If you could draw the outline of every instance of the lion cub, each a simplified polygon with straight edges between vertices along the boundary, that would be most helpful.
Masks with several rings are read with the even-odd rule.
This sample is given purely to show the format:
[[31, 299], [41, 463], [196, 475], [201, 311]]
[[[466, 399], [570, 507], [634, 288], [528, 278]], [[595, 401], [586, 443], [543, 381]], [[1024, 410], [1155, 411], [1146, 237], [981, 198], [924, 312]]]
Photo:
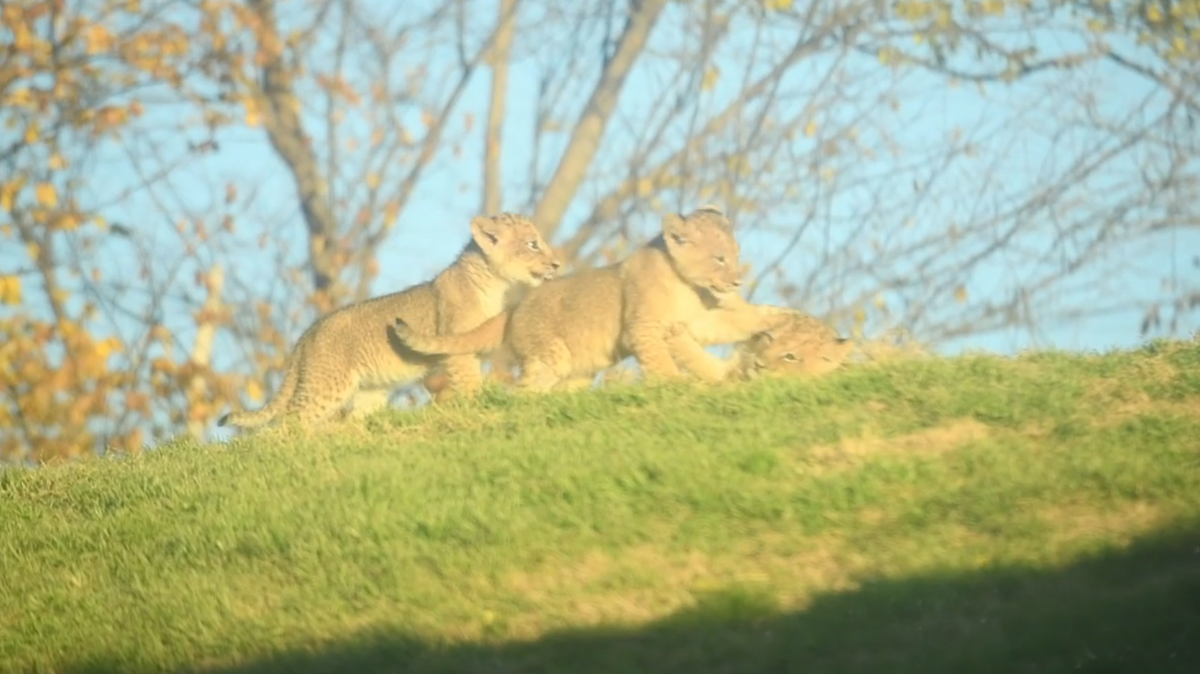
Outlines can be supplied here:
[[[797, 377], [817, 377], [841, 368], [853, 349], [853, 341], [841, 337], [832, 328], [812, 316], [800, 314], [790, 318], [778, 327], [757, 334], [736, 346], [734, 354], [730, 359], [720, 359], [705, 351], [700, 358], [684, 358], [681, 364], [690, 371], [706, 381], [734, 380], [747, 380], [762, 376]], [[676, 340], [685, 339], [687, 325], [679, 324], [672, 329], [669, 340], [678, 352], [688, 354], [687, 341], [677, 344]]]
[[472, 238], [454, 262], [431, 280], [394, 293], [346, 306], [321, 317], [301, 335], [289, 358], [284, 380], [276, 396], [263, 408], [254, 412], [239, 411], [224, 415], [217, 424], [253, 428], [283, 417], [292, 417], [305, 426], [320, 422], [351, 402], [352, 416], [360, 417], [386, 404], [391, 389], [423, 377], [432, 366], [442, 366], [455, 389], [470, 393], [482, 383], [479, 361], [473, 354], [437, 359], [413, 352], [394, 340], [389, 330], [397, 316], [427, 332], [439, 334], [467, 331], [506, 309], [507, 292], [515, 285], [537, 286], [554, 275], [561, 263], [528, 218], [506, 212], [490, 217], [478, 216], [471, 221]]
[[[595, 374], [632, 354], [648, 379], [681, 377], [674, 349], [700, 349], [701, 345], [737, 342], [772, 328], [799, 312], [789, 309], [746, 303], [736, 291], [740, 285], [739, 248], [728, 219], [717, 207], [703, 206], [689, 215], [669, 214], [663, 218], [662, 233], [622, 262], [561, 277], [531, 289], [509, 314], [497, 315], [471, 331], [455, 335], [434, 335], [397, 320], [395, 328], [398, 338], [415, 351], [426, 354], [479, 354], [506, 346], [520, 367], [517, 388], [544, 391], [555, 387], [574, 388], [589, 383]], [[671, 325], [686, 324], [687, 332], [667, 343]]]

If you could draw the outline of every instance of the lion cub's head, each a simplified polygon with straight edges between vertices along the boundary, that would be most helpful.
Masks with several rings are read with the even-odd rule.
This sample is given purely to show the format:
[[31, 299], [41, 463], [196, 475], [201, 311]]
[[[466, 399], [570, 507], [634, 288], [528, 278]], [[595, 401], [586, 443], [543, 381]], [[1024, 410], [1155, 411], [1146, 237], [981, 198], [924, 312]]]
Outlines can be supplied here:
[[765, 375], [788, 377], [816, 377], [835, 370], [841, 367], [853, 349], [853, 342], [840, 336], [830, 327], [813, 317], [804, 315], [797, 315], [779, 327], [756, 335], [740, 347], [744, 374], [750, 377]]
[[501, 213], [493, 216], [477, 216], [471, 220], [472, 237], [495, 272], [507, 281], [525, 284], [536, 287], [554, 276], [561, 264], [557, 256], [528, 218], [517, 214]]
[[678, 273], [691, 285], [711, 292], [719, 298], [737, 291], [741, 283], [740, 249], [732, 230], [732, 224], [719, 208], [705, 205], [685, 217], [678, 214], [667, 214], [663, 220], [663, 237], [667, 251]]

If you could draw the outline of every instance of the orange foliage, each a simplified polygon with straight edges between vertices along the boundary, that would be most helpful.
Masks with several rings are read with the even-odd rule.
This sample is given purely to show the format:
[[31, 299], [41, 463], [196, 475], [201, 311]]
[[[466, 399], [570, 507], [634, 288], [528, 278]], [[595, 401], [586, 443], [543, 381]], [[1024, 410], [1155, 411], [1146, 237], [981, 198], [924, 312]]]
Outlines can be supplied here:
[[128, 374], [110, 369], [109, 362], [123, 347], [115, 338], [96, 339], [77, 323], [67, 320], [52, 323], [17, 316], [0, 320], [0, 426], [13, 431], [0, 436], [0, 456], [27, 455], [31, 450], [35, 459], [79, 455], [97, 446], [96, 425], [115, 411], [109, 398], [109, 391], [118, 390], [127, 383]]
[[[5, 133], [0, 181], [0, 248], [18, 253], [5, 258], [0, 274], [0, 430], [0, 458], [27, 458], [39, 461], [83, 455], [105, 448], [138, 451], [149, 436], [201, 429], [237, 400], [247, 381], [214, 372], [210, 359], [215, 331], [232, 325], [232, 313], [205, 277], [196, 283], [212, 300], [189, 316], [197, 332], [189, 353], [178, 353], [180, 342], [164, 325], [132, 323], [159, 319], [123, 317], [132, 337], [126, 342], [100, 334], [92, 292], [108, 283], [121, 288], [119, 274], [104, 273], [89, 259], [103, 243], [132, 237], [128, 226], [108, 223], [100, 212], [91, 210], [78, 190], [87, 180], [85, 159], [104, 144], [129, 142], [144, 127], [151, 108], [167, 97], [196, 106], [196, 115], [168, 115], [190, 120], [207, 133], [222, 124], [268, 124], [279, 111], [266, 104], [259, 86], [262, 65], [297, 47], [298, 33], [280, 37], [267, 4], [237, 0], [200, 0], [183, 4], [170, 0], [7, 0], [0, 4], [0, 127]], [[249, 334], [255, 345], [248, 357], [258, 375], [279, 365], [289, 344], [271, 322], [285, 319], [269, 308], [239, 316], [239, 337]], [[199, 254], [212, 239], [235, 232], [234, 218], [223, 213], [206, 222], [182, 217], [176, 231], [186, 255]], [[338, 73], [313, 73], [313, 82], [353, 106], [378, 91], [357, 90]], [[305, 298], [318, 314], [331, 310], [346, 298], [324, 289]], [[380, 207], [387, 228], [395, 224], [402, 206], [393, 200]], [[231, 182], [220, 199], [226, 207], [247, 200]], [[331, 257], [338, 266], [354, 263], [348, 244]], [[154, 274], [144, 267], [129, 270], [130, 277], [144, 283]], [[381, 215], [364, 210], [357, 216], [363, 224]], [[265, 248], [273, 242], [264, 231], [258, 245]], [[215, 141], [205, 140], [196, 148], [216, 148]]]
[[[114, 337], [99, 337], [94, 331], [94, 306], [71, 301], [79, 270], [61, 256], [66, 236], [84, 250], [107, 230], [103, 218], [82, 208], [74, 194], [78, 181], [68, 174], [76, 158], [100, 142], [121, 138], [128, 126], [144, 114], [146, 105], [132, 94], [152, 84], [167, 85], [189, 101], [202, 98], [185, 87], [185, 74], [194, 72], [199, 48], [221, 40], [215, 32], [222, 3], [199, 2], [200, 15], [166, 11], [155, 3], [47, 0], [8, 0], [0, 8], [0, 125], [19, 143], [6, 147], [5, 169], [0, 175], [0, 247], [26, 253], [26, 262], [0, 274], [0, 429], [0, 458], [26, 458], [40, 461], [84, 455], [99, 449], [141, 450], [148, 430], [162, 425], [163, 412], [170, 423], [217, 413], [234, 394], [230, 383], [203, 365], [161, 357], [151, 368], [141, 355], [152, 348], [169, 353], [173, 337], [167, 330], [150, 330], [135, 350]], [[90, 281], [100, 282], [99, 269], [91, 269]]]

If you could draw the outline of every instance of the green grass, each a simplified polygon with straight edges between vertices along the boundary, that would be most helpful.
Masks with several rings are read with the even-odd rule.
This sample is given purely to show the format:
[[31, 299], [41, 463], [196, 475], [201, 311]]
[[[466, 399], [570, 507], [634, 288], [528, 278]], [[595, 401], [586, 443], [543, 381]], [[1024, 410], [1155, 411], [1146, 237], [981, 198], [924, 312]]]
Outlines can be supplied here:
[[364, 424], [300, 437], [273, 432], [225, 445], [174, 444], [142, 456], [0, 472], [0, 672], [122, 672], [612, 672], [1163, 673], [1200, 671], [1200, 344], [1158, 342], [1138, 351], [1089, 356], [1056, 354], [912, 360], [849, 370], [816, 382], [769, 381], [710, 388], [623, 386], [537, 399], [490, 391], [476, 403], [378, 415]]

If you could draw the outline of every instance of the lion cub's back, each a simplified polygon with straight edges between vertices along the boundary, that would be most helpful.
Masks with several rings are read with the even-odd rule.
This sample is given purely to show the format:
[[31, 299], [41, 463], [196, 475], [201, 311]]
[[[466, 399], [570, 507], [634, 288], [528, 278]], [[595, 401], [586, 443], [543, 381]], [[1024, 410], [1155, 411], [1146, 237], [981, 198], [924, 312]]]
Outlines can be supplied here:
[[341, 367], [352, 368], [358, 372], [364, 385], [370, 386], [374, 382], [381, 386], [397, 381], [419, 377], [429, 367], [436, 362], [432, 357], [414, 352], [404, 346], [389, 329], [398, 316], [408, 323], [432, 331], [436, 330], [437, 304], [435, 295], [428, 284], [420, 284], [403, 290], [363, 301], [323, 318], [324, 324], [316, 336], [315, 345], [328, 360], [339, 362]]
[[614, 267], [606, 267], [586, 270], [550, 281], [530, 291], [511, 315], [508, 338], [510, 347], [520, 359], [533, 358], [549, 349], [566, 349], [570, 354], [574, 369], [581, 372], [593, 372], [609, 365], [618, 357], [622, 323], [622, 285], [620, 276]]

